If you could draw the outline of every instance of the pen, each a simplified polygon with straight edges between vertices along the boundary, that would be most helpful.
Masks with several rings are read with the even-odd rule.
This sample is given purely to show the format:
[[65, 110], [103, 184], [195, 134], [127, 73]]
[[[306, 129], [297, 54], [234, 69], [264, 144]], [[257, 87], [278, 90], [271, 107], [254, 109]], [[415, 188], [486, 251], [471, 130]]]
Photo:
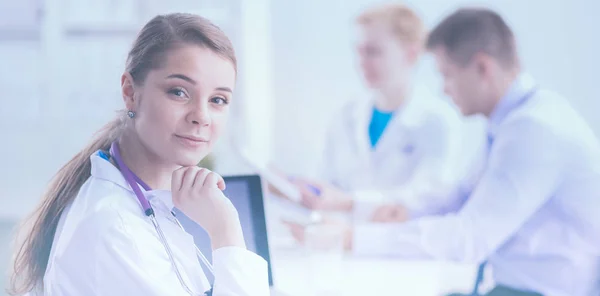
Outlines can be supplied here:
[[[312, 185], [308, 184], [306, 184], [306, 188], [312, 193], [317, 196], [320, 196], [321, 194], [321, 193], [320, 189]], [[288, 177], [288, 179], [291, 183], [292, 182], [295, 180], [295, 177]]]

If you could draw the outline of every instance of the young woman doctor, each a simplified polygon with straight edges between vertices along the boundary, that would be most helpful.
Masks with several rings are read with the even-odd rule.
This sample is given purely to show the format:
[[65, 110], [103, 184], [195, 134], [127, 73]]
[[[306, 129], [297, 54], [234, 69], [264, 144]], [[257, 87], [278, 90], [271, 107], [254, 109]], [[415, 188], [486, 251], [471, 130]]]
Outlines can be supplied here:
[[[222, 177], [195, 165], [211, 151], [226, 124], [236, 77], [236, 59], [231, 43], [221, 30], [202, 17], [186, 14], [171, 14], [155, 17], [141, 30], [128, 56], [126, 69], [121, 79], [122, 93], [126, 112], [103, 128], [98, 137], [60, 170], [32, 219], [32, 226], [17, 254], [13, 282], [13, 294], [55, 295], [269, 295], [267, 264], [262, 258], [246, 249], [237, 211], [221, 191], [225, 186]], [[212, 290], [205, 276], [192, 238], [178, 224], [172, 212], [174, 205], [208, 232], [212, 244], [215, 282]]]

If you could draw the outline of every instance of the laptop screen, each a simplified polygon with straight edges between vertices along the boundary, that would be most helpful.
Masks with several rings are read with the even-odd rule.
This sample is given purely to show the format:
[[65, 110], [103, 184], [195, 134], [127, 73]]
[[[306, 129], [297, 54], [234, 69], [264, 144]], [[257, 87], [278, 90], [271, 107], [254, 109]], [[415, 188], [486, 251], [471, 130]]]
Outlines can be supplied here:
[[[226, 188], [224, 193], [232, 202], [238, 212], [247, 248], [265, 259], [269, 265], [269, 281], [272, 286], [271, 268], [263, 200], [263, 195], [260, 176], [256, 175], [246, 175], [240, 176], [224, 177]], [[206, 232], [198, 225], [187, 217], [180, 211], [176, 209], [175, 211], [179, 220], [187, 232], [192, 235], [196, 244], [209, 261], [212, 262], [212, 251], [210, 241]], [[212, 284], [214, 280], [204, 265], [202, 266], [205, 273]]]

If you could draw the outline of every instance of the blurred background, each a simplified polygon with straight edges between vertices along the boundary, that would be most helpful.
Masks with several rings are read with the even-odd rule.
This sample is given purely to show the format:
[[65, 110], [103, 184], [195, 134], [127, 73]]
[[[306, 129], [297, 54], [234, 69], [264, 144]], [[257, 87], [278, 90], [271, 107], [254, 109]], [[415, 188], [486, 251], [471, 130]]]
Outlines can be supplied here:
[[[172, 12], [193, 12], [211, 19], [227, 33], [235, 45], [240, 63], [240, 72], [229, 132], [220, 143], [213, 156], [217, 170], [223, 174], [237, 174], [249, 171], [234, 151], [237, 145], [248, 147], [254, 157], [296, 174], [313, 174], [321, 152], [326, 128], [332, 114], [348, 101], [366, 95], [356, 61], [354, 38], [354, 18], [360, 10], [376, 2], [367, 0], [313, 0], [295, 1], [273, 0], [174, 0], [170, 1], [148, 0], [0, 0], [0, 156], [0, 269], [5, 270], [8, 265], [10, 235], [15, 224], [32, 210], [53, 174], [85, 144], [96, 130], [113, 117], [122, 104], [119, 88], [127, 51], [140, 27], [154, 15]], [[599, 134], [600, 117], [594, 115], [600, 108], [600, 89], [597, 84], [597, 72], [600, 67], [599, 0], [499, 0], [477, 1], [445, 0], [409, 0], [403, 2], [416, 10], [430, 27], [451, 11], [461, 6], [474, 4], [494, 8], [503, 15], [515, 32], [523, 65], [538, 81], [567, 97]], [[443, 98], [439, 77], [431, 60], [424, 58], [418, 76]], [[480, 129], [484, 125], [479, 118], [468, 118], [465, 129]], [[0, 286], [6, 285], [6, 277], [1, 277]]]

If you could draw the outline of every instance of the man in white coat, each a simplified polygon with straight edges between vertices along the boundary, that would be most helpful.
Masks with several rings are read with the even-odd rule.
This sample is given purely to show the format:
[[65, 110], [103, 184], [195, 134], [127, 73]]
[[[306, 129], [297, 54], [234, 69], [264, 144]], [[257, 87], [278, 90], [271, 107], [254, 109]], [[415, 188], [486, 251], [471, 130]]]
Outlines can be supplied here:
[[493, 269], [495, 287], [486, 296], [514, 295], [589, 296], [600, 295], [600, 151], [600, 143], [590, 127], [563, 97], [542, 87], [520, 67], [513, 33], [500, 16], [492, 11], [484, 9], [461, 9], [445, 19], [431, 32], [427, 45], [434, 54], [444, 79], [445, 91], [466, 115], [481, 114], [488, 118], [488, 157], [483, 172], [474, 183], [466, 182], [462, 194], [466, 200], [457, 212], [439, 216], [424, 217], [403, 223], [374, 224], [364, 223], [348, 228], [347, 245], [356, 255], [393, 256], [397, 258], [430, 259], [480, 264], [473, 295], [477, 295], [485, 264]]
[[[327, 136], [324, 155], [321, 162], [320, 177], [313, 180], [297, 179], [296, 183], [302, 192], [302, 203], [313, 210], [352, 212], [357, 220], [404, 220], [420, 216], [444, 213], [455, 202], [440, 198], [438, 194], [431, 194], [433, 189], [440, 191], [451, 191], [455, 189], [456, 179], [461, 176], [459, 156], [463, 139], [461, 117], [451, 104], [433, 96], [423, 87], [419, 88], [412, 80], [421, 54], [426, 34], [421, 20], [412, 10], [401, 4], [389, 4], [375, 7], [362, 13], [357, 20], [360, 31], [358, 50], [362, 72], [367, 85], [374, 93], [371, 98], [350, 103], [336, 116], [332, 117], [332, 123]], [[381, 205], [390, 203], [396, 206], [378, 209]]]

